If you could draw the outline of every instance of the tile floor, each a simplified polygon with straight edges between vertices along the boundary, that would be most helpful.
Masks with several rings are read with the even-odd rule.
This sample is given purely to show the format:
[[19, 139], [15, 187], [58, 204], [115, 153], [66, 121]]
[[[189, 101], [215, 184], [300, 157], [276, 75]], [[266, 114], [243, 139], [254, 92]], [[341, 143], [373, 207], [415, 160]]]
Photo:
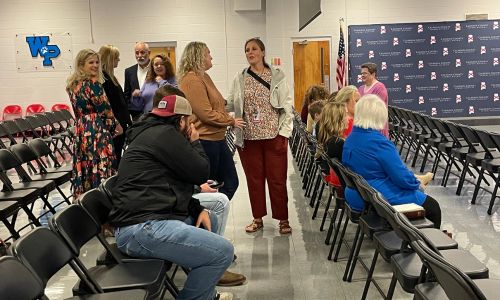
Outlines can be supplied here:
[[[342, 282], [342, 278], [345, 266], [346, 251], [341, 252], [341, 259], [335, 263], [326, 259], [329, 247], [324, 244], [325, 232], [320, 232], [319, 228], [321, 219], [311, 220], [312, 212], [301, 188], [301, 179], [295, 162], [289, 153], [288, 187], [290, 223], [294, 230], [291, 236], [279, 236], [277, 222], [269, 217], [264, 218], [264, 230], [255, 234], [245, 234], [244, 228], [252, 219], [244, 174], [236, 156], [236, 165], [240, 178], [240, 186], [232, 202], [231, 212], [226, 231], [226, 237], [233, 241], [239, 259], [231, 266], [230, 271], [246, 274], [248, 280], [244, 285], [220, 290], [233, 292], [236, 299], [308, 299], [312, 300], [329, 299], [360, 299], [367, 273], [358, 264], [351, 283]], [[491, 278], [500, 278], [500, 216], [497, 211], [500, 205], [495, 205], [493, 216], [488, 216], [486, 212], [491, 193], [481, 190], [476, 206], [468, 203], [473, 191], [472, 183], [466, 184], [461, 196], [454, 195], [458, 178], [452, 175], [446, 188], [439, 186], [443, 170], [439, 169], [436, 179], [428, 186], [427, 192], [440, 202], [443, 214], [443, 228], [452, 232], [460, 247], [468, 250], [489, 267]], [[50, 281], [46, 292], [49, 299], [62, 299], [71, 296], [71, 289], [76, 280], [76, 275], [68, 268], [64, 268]], [[391, 273], [390, 265], [380, 260], [374, 273], [385, 292], [389, 285]], [[95, 262], [95, 258], [101, 250], [96, 241], [91, 241], [80, 254], [83, 260], [88, 266]], [[373, 252], [370, 241], [365, 241], [361, 251], [361, 256], [365, 262], [370, 263]], [[413, 295], [406, 293], [397, 287], [394, 299], [412, 299]], [[373, 285], [367, 299], [382, 299]], [[348, 239], [353, 238], [355, 227], [348, 227]], [[180, 273], [175, 280], [182, 286], [183, 277]], [[5, 228], [0, 228], [0, 233], [5, 232]]]

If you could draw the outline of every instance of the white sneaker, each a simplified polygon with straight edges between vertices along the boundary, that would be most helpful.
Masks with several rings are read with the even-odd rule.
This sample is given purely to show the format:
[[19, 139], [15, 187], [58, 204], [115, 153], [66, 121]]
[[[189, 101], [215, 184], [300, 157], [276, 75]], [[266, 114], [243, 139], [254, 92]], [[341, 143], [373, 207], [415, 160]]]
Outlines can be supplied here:
[[229, 292], [221, 292], [220, 294], [218, 291], [214, 300], [232, 300], [233, 298], [233, 294]]

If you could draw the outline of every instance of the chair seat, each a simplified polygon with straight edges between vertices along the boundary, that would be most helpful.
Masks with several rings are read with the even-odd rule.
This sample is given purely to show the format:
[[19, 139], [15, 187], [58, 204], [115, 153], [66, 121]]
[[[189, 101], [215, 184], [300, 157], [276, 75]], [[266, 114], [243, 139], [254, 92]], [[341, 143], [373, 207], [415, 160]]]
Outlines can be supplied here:
[[[445, 300], [449, 299], [445, 292], [438, 282], [431, 282], [427, 283], [418, 284], [415, 288], [415, 300]], [[473, 280], [476, 285], [486, 297], [486, 299], [497, 299], [498, 295], [498, 287], [500, 284], [500, 280], [496, 279], [476, 279], [478, 280]]]
[[[114, 258], [111, 255], [108, 251], [103, 251], [98, 257], [96, 260], [97, 265], [105, 265], [114, 264], [115, 262]], [[116, 243], [110, 243], [109, 246], [114, 249], [116, 254], [119, 255], [120, 259], [124, 262], [128, 262], [132, 261], [143, 260], [138, 258], [131, 257], [124, 253], [119, 250]], [[173, 263], [168, 261], [163, 261], [165, 262], [167, 271], [171, 268]]]
[[56, 167], [46, 168], [46, 171], [49, 173], [69, 172], [71, 172], [73, 170], [73, 166], [68, 164], [66, 164], [59, 167]]
[[458, 243], [440, 230], [435, 228], [423, 228], [419, 230], [427, 237], [427, 238], [431, 240], [434, 245], [440, 250], [458, 249]]
[[[420, 259], [416, 253], [401, 253], [391, 256], [391, 264], [401, 286], [406, 292], [413, 293], [415, 285], [417, 284], [420, 275], [422, 264]], [[449, 250], [444, 250], [440, 252], [444, 258], [446, 260], [461, 270], [473, 279], [479, 279], [488, 278], [488, 268], [467, 251], [459, 249], [453, 249]]]
[[[470, 153], [466, 155], [466, 161], [471, 164], [477, 166], [479, 166], [484, 159], [485, 161], [486, 153], [487, 152], [478, 152], [476, 153]], [[493, 158], [497, 158], [499, 157], [495, 157]], [[497, 153], [496, 155], [498, 155]]]
[[37, 199], [40, 195], [40, 191], [35, 189], [26, 189], [24, 190], [8, 191], [4, 191], [0, 192], [0, 201], [8, 200], [17, 201], [22, 201], [20, 200], [29, 201], [33, 201]]
[[449, 299], [444, 291], [441, 287], [439, 283], [435, 282], [425, 282], [427, 283], [422, 283], [415, 286], [414, 293], [414, 300], [447, 300]]
[[378, 232], [374, 234], [373, 239], [375, 246], [377, 250], [385, 261], [389, 262], [391, 257], [396, 254], [399, 253], [402, 246], [402, 239], [393, 231], [386, 232]]
[[11, 215], [20, 209], [20, 206], [18, 202], [16, 201], [8, 201], [2, 200], [0, 197], [0, 216], [6, 217]]
[[495, 158], [493, 159], [488, 159], [482, 160], [481, 165], [481, 167], [485, 169], [486, 170], [496, 173], [498, 173], [500, 168], [500, 158]]
[[43, 181], [35, 181], [27, 182], [13, 183], [12, 186], [14, 190], [39, 189], [43, 192], [42, 193], [46, 194], [48, 193], [56, 188], [56, 183], [52, 180], [47, 180]]
[[[110, 292], [133, 289], [147, 289], [149, 299], [154, 299], [161, 293], [160, 288], [162, 287], [167, 275], [167, 269], [163, 260], [139, 260], [113, 265], [101, 265], [93, 267], [88, 270], [90, 274], [102, 288], [104, 292]], [[79, 280], [73, 289], [74, 295], [88, 294], [84, 283], [83, 285]]]
[[387, 221], [378, 215], [374, 214], [365, 214], [367, 215], [362, 215], [359, 219], [359, 224], [362, 224], [362, 229], [364, 233], [365, 234], [371, 237], [372, 237], [374, 232], [376, 231], [380, 231], [386, 229], [389, 231], [387, 223]]
[[466, 156], [470, 153], [469, 151], [469, 147], [461, 147], [459, 148], [455, 148], [451, 149], [451, 155], [460, 159], [461, 160], [465, 160]]
[[123, 300], [140, 300], [147, 299], [147, 291], [140, 289], [135, 289], [133, 290], [121, 291], [106, 293], [77, 296], [64, 299], [67, 300]]
[[56, 184], [58, 186], [66, 182], [70, 181], [71, 177], [71, 173], [69, 172], [55, 172], [57, 173], [38, 174], [30, 176], [33, 181], [54, 180]]
[[426, 228], [432, 228], [434, 227], [434, 223], [426, 218], [422, 218], [418, 219], [409, 220], [412, 224], [414, 226], [419, 229]]
[[452, 148], [453, 148], [454, 144], [454, 142], [444, 142], [439, 144], [438, 147], [439, 150], [448, 154], [450, 153]]

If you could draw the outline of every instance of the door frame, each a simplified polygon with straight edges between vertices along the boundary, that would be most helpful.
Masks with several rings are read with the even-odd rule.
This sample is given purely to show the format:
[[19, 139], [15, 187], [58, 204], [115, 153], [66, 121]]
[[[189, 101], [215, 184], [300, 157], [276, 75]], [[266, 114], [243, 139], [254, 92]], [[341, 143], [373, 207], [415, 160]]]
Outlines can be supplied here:
[[293, 90], [295, 89], [295, 84], [293, 74], [293, 68], [294, 70], [293, 61], [293, 42], [301, 42], [305, 40], [310, 41], [326, 41], [329, 43], [330, 51], [330, 75], [329, 73], [330, 79], [330, 84], [329, 88], [330, 92], [334, 90], [334, 87], [332, 78], [332, 74], [336, 74], [333, 68], [335, 65], [333, 64], [334, 60], [336, 63], [337, 58], [333, 54], [332, 42], [333, 38], [332, 36], [303, 36], [299, 37], [291, 37], [290, 40], [289, 47], [291, 55], [291, 73], [292, 75], [290, 80]]

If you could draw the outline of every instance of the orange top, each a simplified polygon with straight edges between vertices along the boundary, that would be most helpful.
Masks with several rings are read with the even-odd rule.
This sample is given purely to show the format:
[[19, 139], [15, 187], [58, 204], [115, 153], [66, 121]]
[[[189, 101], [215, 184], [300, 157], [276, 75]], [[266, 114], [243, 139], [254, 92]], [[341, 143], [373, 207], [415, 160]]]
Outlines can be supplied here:
[[202, 75], [192, 72], [188, 72], [179, 82], [179, 87], [185, 94], [192, 107], [193, 114], [196, 116], [194, 124], [199, 132], [200, 139], [216, 141], [225, 139], [226, 127], [234, 125], [234, 119], [225, 111], [225, 100], [216, 87], [209, 75], [205, 73]]

